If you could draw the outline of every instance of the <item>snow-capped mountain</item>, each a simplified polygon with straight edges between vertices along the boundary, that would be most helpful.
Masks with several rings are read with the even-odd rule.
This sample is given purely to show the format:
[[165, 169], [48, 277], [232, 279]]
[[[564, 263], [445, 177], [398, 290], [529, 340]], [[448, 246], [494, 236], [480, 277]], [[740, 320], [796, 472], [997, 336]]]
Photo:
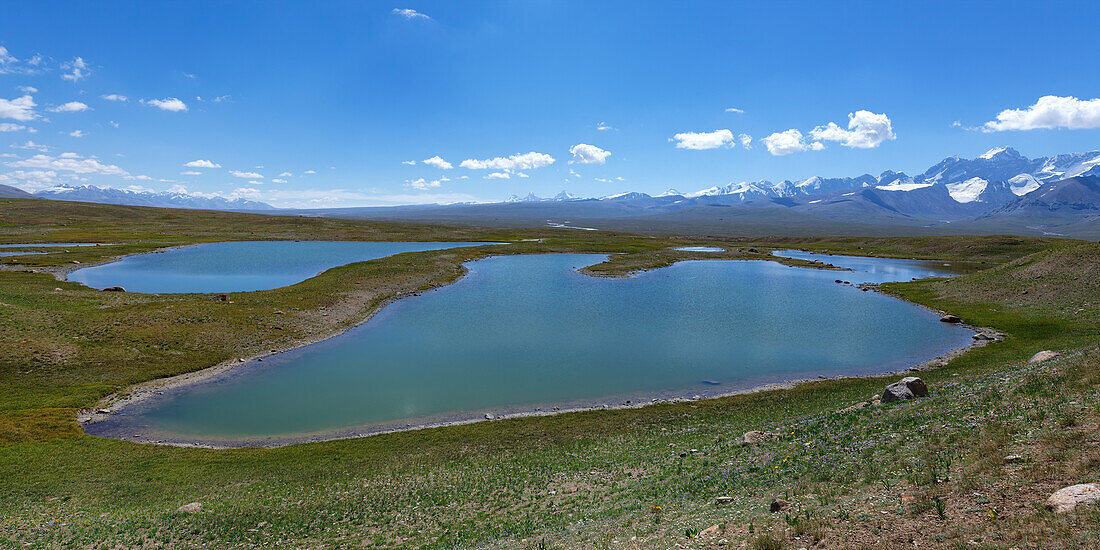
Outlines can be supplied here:
[[[1092, 212], [1093, 196], [1080, 190], [1092, 185], [1090, 176], [1100, 176], [1100, 150], [1030, 159], [1009, 147], [996, 147], [972, 159], [955, 156], [945, 158], [920, 174], [911, 176], [903, 172], [887, 170], [875, 177], [869, 174], [840, 178], [813, 177], [799, 180], [736, 182], [687, 193], [672, 189], [655, 196], [637, 192], [618, 193], [594, 199], [582, 199], [564, 192], [551, 199], [542, 199], [532, 194], [522, 198], [513, 196], [508, 202], [543, 202], [545, 215], [567, 215], [575, 219], [617, 218], [625, 216], [661, 215], [692, 208], [697, 213], [716, 207], [726, 208], [739, 205], [768, 209], [783, 208], [823, 219], [847, 223], [874, 223], [928, 226], [982, 219], [995, 212], [1016, 216], [1025, 211], [1033, 218], [1045, 205], [1071, 216], [1075, 213]], [[1037, 195], [1050, 192], [1050, 184], [1081, 176], [1085, 182], [1074, 186], [1058, 186], [1057, 200], [1036, 200]], [[1065, 198], [1069, 192], [1063, 189], [1075, 189], [1072, 201]]]
[[[1084, 175], [1100, 175], [1100, 150], [1029, 159], [1010, 147], [996, 147], [973, 159], [967, 159], [957, 156], [947, 157], [918, 176], [889, 170], [883, 172], [877, 177], [867, 174], [855, 177], [837, 178], [812, 177], [801, 180], [734, 182], [687, 193], [670, 189], [656, 198], [680, 196], [697, 201], [721, 197], [724, 203], [729, 203], [833, 194], [868, 188], [890, 192], [912, 192], [937, 186], [943, 188], [935, 193], [921, 193], [927, 196], [944, 196], [958, 204], [972, 204], [971, 210], [991, 209], [1039, 189], [1044, 182]], [[599, 198], [609, 200], [642, 197], [641, 193], [620, 193]]]
[[36, 196], [47, 199], [125, 205], [214, 210], [274, 210], [272, 206], [262, 202], [240, 199], [227, 199], [220, 197], [205, 197], [184, 193], [135, 191], [85, 185], [81, 186], [60, 186], [39, 191]]

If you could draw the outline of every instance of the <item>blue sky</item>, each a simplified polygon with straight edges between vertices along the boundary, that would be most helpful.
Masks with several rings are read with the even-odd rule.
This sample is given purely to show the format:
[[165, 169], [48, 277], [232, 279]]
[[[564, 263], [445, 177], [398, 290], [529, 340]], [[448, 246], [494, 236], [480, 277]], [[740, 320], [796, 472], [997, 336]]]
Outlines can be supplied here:
[[[917, 173], [949, 154], [973, 157], [996, 145], [1008, 145], [1031, 157], [1100, 148], [1100, 44], [1094, 39], [1100, 4], [1084, 2], [754, 2], [173, 2], [2, 2], [0, 13], [0, 182], [33, 190], [62, 183], [169, 190], [259, 199], [280, 206], [319, 207], [503, 199], [514, 193], [604, 195], [631, 190], [658, 193], [670, 188], [691, 191], [734, 181], [876, 174], [887, 168]], [[439, 156], [446, 164], [421, 161]]]

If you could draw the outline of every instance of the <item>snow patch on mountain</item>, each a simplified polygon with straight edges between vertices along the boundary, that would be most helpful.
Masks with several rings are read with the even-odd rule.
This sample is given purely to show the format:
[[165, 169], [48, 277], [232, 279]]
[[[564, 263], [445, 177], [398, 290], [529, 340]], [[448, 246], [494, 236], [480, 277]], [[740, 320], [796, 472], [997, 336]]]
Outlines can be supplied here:
[[977, 200], [981, 194], [990, 183], [982, 178], [974, 177], [961, 182], [947, 184], [948, 191], [951, 198], [960, 203], [968, 203]]
[[1020, 174], [1007, 180], [1011, 192], [1017, 196], [1023, 196], [1041, 187], [1042, 183], [1036, 178], [1029, 174]]

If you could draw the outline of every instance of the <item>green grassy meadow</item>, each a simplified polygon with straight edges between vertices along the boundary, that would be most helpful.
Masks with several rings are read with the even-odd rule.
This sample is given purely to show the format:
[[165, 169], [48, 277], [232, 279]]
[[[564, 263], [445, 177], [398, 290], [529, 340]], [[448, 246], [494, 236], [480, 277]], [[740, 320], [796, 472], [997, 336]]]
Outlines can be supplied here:
[[[662, 237], [562, 230], [459, 227], [220, 213], [0, 198], [0, 242], [100, 242], [104, 246], [54, 249], [48, 254], [0, 259], [0, 544], [14, 548], [256, 548], [671, 548], [1083, 548], [1100, 546], [1100, 506], [1055, 516], [1040, 506], [1048, 494], [1065, 485], [1100, 480], [1100, 243], [1016, 237], [806, 238]], [[700, 256], [668, 249], [687, 244], [721, 245], [727, 259], [762, 259], [775, 247], [935, 260], [953, 264], [962, 276], [883, 285], [880, 290], [1003, 332], [1006, 340], [971, 351], [936, 371], [921, 373], [933, 393], [928, 399], [845, 410], [870, 398], [896, 377], [817, 381], [784, 390], [654, 406], [477, 423], [283, 447], [212, 450], [133, 443], [83, 435], [76, 413], [136, 384], [326, 337], [356, 324], [395, 298], [461, 278], [461, 263], [494, 254], [593, 252], [615, 254], [609, 261], [586, 270], [594, 276], [618, 276]], [[53, 272], [126, 254], [191, 243], [251, 239], [445, 240], [502, 241], [509, 245], [406, 254], [339, 267], [288, 288], [233, 294], [229, 304], [203, 294], [154, 295], [100, 292], [54, 278]], [[753, 429], [776, 435], [759, 445], [740, 445], [741, 435]], [[1045, 348], [1065, 353], [1058, 359], [1029, 365], [1026, 358]], [[199, 514], [175, 511], [190, 502], [203, 503]], [[776, 497], [791, 503], [786, 511], [768, 511]]]

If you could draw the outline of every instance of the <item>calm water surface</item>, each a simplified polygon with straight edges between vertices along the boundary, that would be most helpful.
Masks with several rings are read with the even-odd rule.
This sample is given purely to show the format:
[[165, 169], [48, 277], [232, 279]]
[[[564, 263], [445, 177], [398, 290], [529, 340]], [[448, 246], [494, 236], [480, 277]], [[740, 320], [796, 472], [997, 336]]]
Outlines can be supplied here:
[[112, 263], [80, 269], [68, 275], [68, 279], [95, 288], [122, 286], [128, 291], [150, 293], [204, 293], [266, 290], [295, 284], [333, 267], [384, 257], [400, 253], [483, 245], [492, 243], [453, 242], [366, 242], [336, 241], [243, 241], [202, 244], [127, 257]]
[[20, 248], [43, 247], [69, 247], [92, 246], [99, 246], [101, 243], [22, 243], [20, 244], [0, 244], [0, 248]]
[[[467, 264], [470, 274], [455, 284], [398, 301], [361, 326], [326, 342], [267, 358], [201, 384], [173, 390], [87, 427], [94, 434], [194, 442], [264, 443], [320, 433], [355, 434], [440, 420], [480, 418], [482, 414], [584, 404], [614, 404], [660, 397], [718, 394], [765, 383], [824, 375], [863, 374], [900, 369], [970, 343], [970, 330], [938, 322], [935, 315], [905, 302], [833, 282], [839, 272], [787, 267], [768, 261], [689, 261], [627, 279], [600, 279], [578, 274], [574, 269], [604, 260], [602, 255], [498, 256]], [[854, 282], [886, 280], [884, 259], [866, 271], [844, 272], [844, 279]], [[896, 277], [907, 278], [921, 268], [897, 266]]]

